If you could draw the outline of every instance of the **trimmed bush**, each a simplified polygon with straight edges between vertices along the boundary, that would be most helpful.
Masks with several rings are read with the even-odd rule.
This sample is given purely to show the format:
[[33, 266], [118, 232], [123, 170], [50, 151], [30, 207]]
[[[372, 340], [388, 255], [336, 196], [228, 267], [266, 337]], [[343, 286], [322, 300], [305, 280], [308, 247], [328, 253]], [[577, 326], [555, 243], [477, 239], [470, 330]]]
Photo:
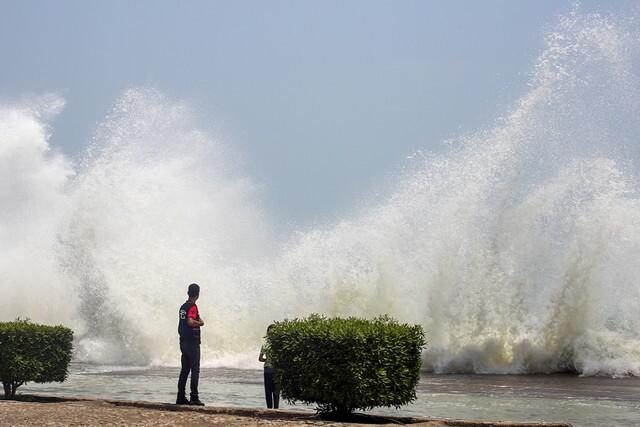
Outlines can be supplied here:
[[28, 382], [44, 383], [49, 382], [62, 382], [66, 379], [68, 367], [71, 358], [73, 333], [71, 329], [63, 326], [50, 326], [32, 323], [27, 320], [18, 320], [11, 322], [0, 322], [0, 379], [3, 383], [5, 400], [15, 398], [16, 388]]
[[423, 328], [418, 325], [401, 324], [387, 316], [368, 320], [357, 318], [327, 318], [316, 314], [307, 318], [276, 322], [267, 335], [270, 348], [269, 356], [283, 397], [292, 403], [298, 401], [308, 404], [315, 404], [321, 413], [346, 417], [356, 409], [369, 409], [383, 406], [397, 408], [416, 399], [415, 388], [420, 377], [421, 351], [425, 344]]

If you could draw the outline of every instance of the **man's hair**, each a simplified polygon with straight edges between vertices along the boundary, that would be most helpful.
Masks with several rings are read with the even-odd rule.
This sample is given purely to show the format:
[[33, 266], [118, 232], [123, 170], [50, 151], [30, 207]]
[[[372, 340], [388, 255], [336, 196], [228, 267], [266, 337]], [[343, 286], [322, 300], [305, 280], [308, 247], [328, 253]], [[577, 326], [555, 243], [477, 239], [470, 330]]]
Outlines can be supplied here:
[[187, 292], [189, 297], [194, 297], [199, 296], [200, 290], [200, 288], [198, 284], [194, 283], [191, 283], [188, 288], [188, 292]]

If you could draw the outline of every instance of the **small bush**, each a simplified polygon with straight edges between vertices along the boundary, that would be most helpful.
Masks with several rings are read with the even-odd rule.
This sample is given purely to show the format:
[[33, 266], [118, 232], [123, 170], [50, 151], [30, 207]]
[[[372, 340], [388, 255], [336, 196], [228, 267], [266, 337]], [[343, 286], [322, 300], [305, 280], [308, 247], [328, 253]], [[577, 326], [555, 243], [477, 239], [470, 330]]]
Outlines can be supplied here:
[[37, 324], [24, 320], [17, 320], [12, 322], [0, 322], [0, 379], [3, 383], [5, 399], [14, 399], [17, 387], [31, 381], [39, 383], [52, 382], [62, 382], [66, 379], [68, 367], [72, 353], [72, 344], [73, 334], [72, 330], [63, 326], [49, 326]]
[[317, 404], [320, 413], [347, 416], [355, 409], [369, 409], [382, 406], [397, 408], [416, 399], [415, 388], [420, 377], [421, 351], [425, 344], [423, 328], [418, 325], [413, 326], [399, 323], [387, 316], [377, 318], [372, 321], [358, 318], [327, 318], [317, 315], [313, 315], [306, 319], [277, 322], [267, 335], [270, 347], [269, 356], [274, 367], [275, 378], [279, 383], [283, 398], [291, 402], [300, 401], [306, 404]]

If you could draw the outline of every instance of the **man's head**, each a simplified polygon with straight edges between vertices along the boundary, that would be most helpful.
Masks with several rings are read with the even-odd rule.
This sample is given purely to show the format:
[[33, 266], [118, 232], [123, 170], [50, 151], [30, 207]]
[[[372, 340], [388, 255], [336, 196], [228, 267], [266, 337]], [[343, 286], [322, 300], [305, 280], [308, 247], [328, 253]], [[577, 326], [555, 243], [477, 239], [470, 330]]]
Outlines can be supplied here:
[[190, 299], [196, 299], [199, 297], [200, 289], [199, 285], [195, 283], [191, 283], [188, 288], [188, 292], [187, 292]]

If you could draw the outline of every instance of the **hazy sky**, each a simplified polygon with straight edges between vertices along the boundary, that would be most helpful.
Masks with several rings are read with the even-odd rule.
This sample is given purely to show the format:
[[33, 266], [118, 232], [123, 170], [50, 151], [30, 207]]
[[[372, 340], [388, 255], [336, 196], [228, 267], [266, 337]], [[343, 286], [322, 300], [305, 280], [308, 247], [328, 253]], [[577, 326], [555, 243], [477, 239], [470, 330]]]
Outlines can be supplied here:
[[[82, 151], [96, 125], [126, 88], [133, 86], [153, 86], [169, 96], [192, 104], [204, 126], [222, 130], [227, 144], [236, 148], [245, 159], [244, 171], [263, 187], [268, 208], [279, 221], [307, 224], [340, 216], [400, 169], [407, 156], [418, 150], [443, 151], [441, 140], [488, 126], [524, 92], [529, 71], [542, 46], [545, 32], [552, 28], [559, 15], [568, 11], [572, 3], [557, 0], [541, 1], [292, 1], [50, 1], [0, 0], [0, 103], [31, 94], [58, 92], [67, 99], [67, 108], [55, 122], [52, 143], [72, 157]], [[580, 9], [607, 13], [627, 7], [629, 2], [583, 1]]]

